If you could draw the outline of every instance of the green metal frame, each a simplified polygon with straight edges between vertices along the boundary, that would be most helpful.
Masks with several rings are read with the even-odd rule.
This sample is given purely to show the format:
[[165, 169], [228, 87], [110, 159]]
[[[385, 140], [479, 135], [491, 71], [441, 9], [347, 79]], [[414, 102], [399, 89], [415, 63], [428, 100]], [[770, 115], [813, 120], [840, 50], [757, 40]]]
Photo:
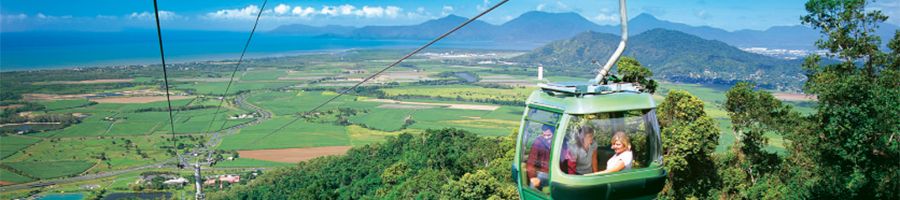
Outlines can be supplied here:
[[[621, 92], [608, 94], [566, 95], [556, 95], [539, 90], [534, 92], [529, 96], [519, 129], [519, 134], [517, 138], [516, 155], [513, 165], [513, 171], [517, 172], [515, 179], [518, 187], [518, 191], [522, 199], [564, 199], [575, 198], [580, 199], [609, 198], [650, 199], [655, 198], [664, 183], [667, 172], [663, 169], [662, 164], [659, 160], [655, 159], [646, 167], [623, 172], [601, 175], [584, 176], [566, 174], [561, 169], [558, 162], [553, 162], [562, 149], [562, 145], [569, 122], [572, 115], [622, 111], [654, 109], [656, 105], [650, 94], [635, 92]], [[550, 195], [528, 188], [527, 184], [522, 184], [527, 180], [520, 180], [526, 173], [522, 165], [522, 144], [528, 112], [532, 108], [562, 114], [555, 126], [557, 127], [552, 140], [550, 160]]]

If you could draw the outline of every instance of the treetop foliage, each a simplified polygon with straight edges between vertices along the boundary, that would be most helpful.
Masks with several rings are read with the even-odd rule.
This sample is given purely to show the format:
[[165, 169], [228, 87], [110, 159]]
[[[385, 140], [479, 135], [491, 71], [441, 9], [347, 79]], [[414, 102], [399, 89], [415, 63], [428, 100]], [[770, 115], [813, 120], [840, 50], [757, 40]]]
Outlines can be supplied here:
[[626, 82], [637, 83], [643, 86], [647, 92], [651, 93], [655, 93], [656, 89], [658, 85], [655, 80], [652, 80], [653, 73], [647, 68], [642, 66], [636, 59], [631, 57], [623, 56], [617, 61], [617, 65], [618, 75], [622, 76], [622, 81]]
[[715, 165], [711, 156], [718, 143], [719, 131], [714, 120], [708, 116], [703, 109], [704, 105], [700, 99], [683, 90], [674, 90], [669, 92], [665, 100], [658, 106], [659, 120], [662, 128], [661, 137], [664, 149], [664, 166], [668, 172], [669, 177], [663, 192], [660, 196], [666, 198], [682, 199], [692, 197], [696, 198], [706, 196], [707, 192], [715, 188], [719, 178], [716, 173], [710, 173], [709, 169], [714, 169]]
[[808, 93], [817, 95], [819, 100], [818, 112], [812, 117], [813, 131], [799, 132], [792, 139], [801, 148], [791, 152], [816, 164], [811, 169], [812, 173], [820, 176], [815, 183], [818, 187], [809, 187], [811, 194], [824, 198], [895, 198], [899, 197], [900, 179], [900, 144], [897, 140], [900, 126], [900, 80], [900, 44], [900, 29], [889, 43], [890, 52], [881, 51], [881, 39], [873, 34], [874, 28], [888, 18], [880, 10], [866, 10], [868, 2], [863, 0], [811, 0], [805, 4], [809, 14], [801, 18], [803, 23], [819, 30], [825, 37], [816, 42], [817, 46], [828, 51], [827, 56], [840, 58], [843, 62], [827, 65], [819, 65], [820, 56], [814, 55], [807, 58], [803, 66], [809, 79], [803, 89]]

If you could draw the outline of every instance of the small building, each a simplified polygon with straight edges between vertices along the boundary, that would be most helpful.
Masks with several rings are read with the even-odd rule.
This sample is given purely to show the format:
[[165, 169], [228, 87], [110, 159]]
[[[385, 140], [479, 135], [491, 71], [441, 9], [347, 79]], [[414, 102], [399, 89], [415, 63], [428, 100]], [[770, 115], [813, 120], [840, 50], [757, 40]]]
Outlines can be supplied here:
[[188, 180], [182, 177], [178, 177], [178, 178], [167, 180], [163, 182], [164, 184], [171, 185], [184, 185], [189, 182], [188, 181]]

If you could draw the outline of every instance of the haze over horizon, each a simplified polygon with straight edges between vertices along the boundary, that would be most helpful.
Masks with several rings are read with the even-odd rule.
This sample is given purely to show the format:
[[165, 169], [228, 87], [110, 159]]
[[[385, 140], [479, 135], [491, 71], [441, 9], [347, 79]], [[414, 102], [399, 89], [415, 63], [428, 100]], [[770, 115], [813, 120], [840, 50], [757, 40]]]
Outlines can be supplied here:
[[[372, 2], [359, 0], [336, 2], [318, 0], [301, 2], [285, 1], [270, 1], [263, 10], [263, 16], [260, 22], [260, 30], [270, 30], [282, 25], [301, 24], [317, 26], [338, 25], [359, 27], [373, 25], [411, 25], [451, 15], [469, 17], [498, 2], [497, 0], [438, 2], [411, 2], [395, 0]], [[153, 29], [152, 2], [102, 0], [87, 2], [53, 1], [6, 1], [0, 7], [0, 32], [51, 31], [93, 31], [110, 32], [134, 29]], [[628, 1], [630, 18], [643, 14], [649, 14], [662, 20], [696, 26], [709, 26], [729, 31], [746, 30], [763, 30], [776, 26], [799, 25], [799, 17], [805, 13], [803, 1], [712, 1], [699, 0], [686, 2], [658, 1]], [[160, 14], [164, 28], [172, 30], [198, 30], [247, 31], [261, 6], [261, 1], [205, 1], [184, 2], [159, 2]], [[574, 12], [595, 23], [602, 25], [618, 24], [617, 1], [592, 1], [582, 0], [564, 1], [542, 0], [527, 0], [523, 1], [512, 1], [482, 18], [487, 23], [502, 24], [530, 11], [558, 12]], [[891, 17], [886, 23], [900, 25], [900, 1], [884, 1], [870, 4], [868, 9], [879, 10]]]

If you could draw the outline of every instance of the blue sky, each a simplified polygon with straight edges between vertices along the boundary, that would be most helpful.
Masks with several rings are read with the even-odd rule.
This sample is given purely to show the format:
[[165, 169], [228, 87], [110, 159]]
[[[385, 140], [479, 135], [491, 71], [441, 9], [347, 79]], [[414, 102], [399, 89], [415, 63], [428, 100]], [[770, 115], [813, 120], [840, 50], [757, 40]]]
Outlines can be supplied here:
[[[261, 30], [268, 30], [284, 24], [335, 25], [361, 26], [368, 25], [403, 25], [414, 24], [452, 14], [469, 17], [494, 4], [500, 0], [416, 1], [387, 0], [373, 1], [349, 0], [317, 0], [297, 1], [271, 0], [263, 10], [263, 18], [260, 23]], [[22, 0], [0, 2], [0, 32], [15, 31], [70, 30], [81, 31], [118, 31], [130, 29], [154, 29], [152, 0], [106, 0], [72, 1]], [[634, 17], [641, 13], [648, 13], [665, 20], [699, 26], [709, 26], [730, 30], [750, 29], [761, 30], [774, 26], [799, 24], [799, 17], [805, 13], [803, 5], [806, 1], [796, 0], [630, 0], [628, 4], [629, 16]], [[160, 0], [159, 6], [162, 11], [163, 28], [170, 29], [247, 31], [252, 25], [252, 20], [263, 1], [259, 0], [198, 0], [184, 1]], [[617, 24], [618, 0], [511, 0], [505, 5], [485, 16], [483, 20], [495, 24], [501, 24], [525, 12], [537, 10], [549, 12], [575, 12], [599, 24]], [[881, 10], [891, 17], [887, 23], [900, 24], [900, 0], [882, 0], [870, 4], [869, 9]]]

